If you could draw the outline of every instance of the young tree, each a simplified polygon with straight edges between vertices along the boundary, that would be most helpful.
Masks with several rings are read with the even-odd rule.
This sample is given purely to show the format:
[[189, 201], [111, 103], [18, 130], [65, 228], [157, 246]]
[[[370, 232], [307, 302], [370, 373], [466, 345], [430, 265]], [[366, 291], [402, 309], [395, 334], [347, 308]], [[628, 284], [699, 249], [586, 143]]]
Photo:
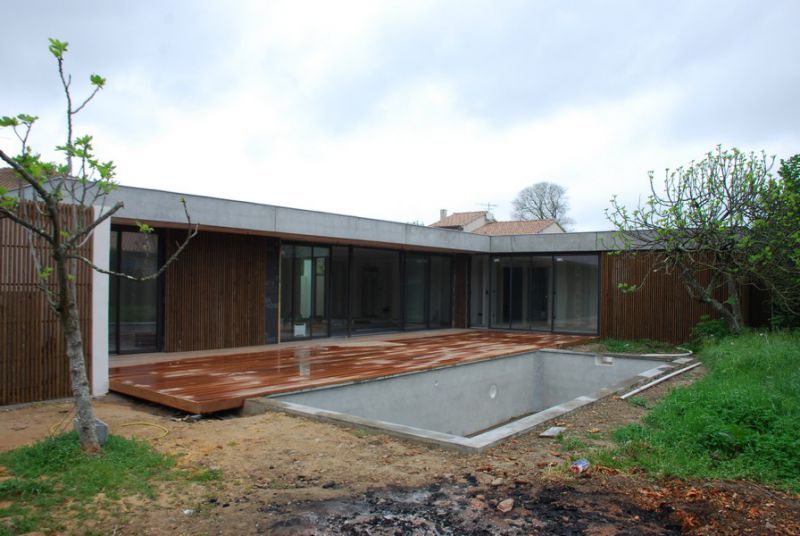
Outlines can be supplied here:
[[569, 203], [566, 189], [557, 184], [549, 182], [539, 182], [521, 190], [513, 201], [513, 216], [518, 219], [527, 220], [534, 220], [553, 219], [562, 227], [566, 229], [573, 224], [573, 220], [567, 216], [569, 209]]
[[[84, 451], [97, 453], [100, 449], [95, 428], [95, 421], [86, 371], [83, 342], [76, 293], [77, 263], [85, 263], [103, 273], [135, 280], [151, 279], [160, 275], [186, 246], [198, 229], [192, 225], [186, 205], [182, 200], [188, 226], [187, 238], [157, 272], [141, 278], [101, 269], [80, 253], [81, 249], [90, 239], [95, 229], [123, 207], [121, 201], [106, 207], [107, 196], [116, 188], [114, 163], [99, 161], [93, 152], [92, 136], [76, 136], [73, 129], [73, 117], [83, 109], [105, 85], [106, 80], [95, 73], [89, 78], [93, 91], [82, 101], [73, 101], [72, 80], [64, 71], [64, 58], [68, 44], [51, 38], [49, 51], [57, 60], [59, 78], [66, 98], [66, 143], [56, 148], [65, 159], [58, 164], [45, 161], [31, 149], [28, 140], [37, 117], [25, 114], [0, 117], [0, 127], [12, 128], [21, 145], [20, 153], [15, 157], [0, 149], [0, 158], [14, 169], [19, 180], [20, 189], [12, 192], [0, 187], [0, 218], [6, 218], [21, 226], [27, 231], [31, 253], [36, 267], [39, 287], [45, 294], [47, 302], [58, 317], [65, 339], [80, 442]], [[140, 223], [140, 232], [152, 232], [153, 228]], [[43, 250], [47, 252], [46, 257], [39, 254]]]
[[[744, 285], [762, 281], [768, 274], [760, 272], [753, 260], [761, 241], [755, 239], [753, 229], [770, 218], [768, 197], [775, 183], [770, 174], [773, 161], [764, 154], [745, 154], [736, 149], [726, 150], [719, 146], [702, 160], [667, 172], [663, 187], [655, 183], [653, 172], [649, 173], [651, 192], [645, 204], [630, 211], [614, 197], [605, 215], [616, 226], [618, 243], [623, 251], [649, 250], [655, 258], [653, 269], [678, 274], [691, 295], [700, 301], [709, 304], [726, 320], [733, 331], [742, 330], [743, 320], [741, 291]], [[638, 285], [630, 285], [622, 290], [634, 290]], [[718, 291], [724, 288], [725, 299]]]

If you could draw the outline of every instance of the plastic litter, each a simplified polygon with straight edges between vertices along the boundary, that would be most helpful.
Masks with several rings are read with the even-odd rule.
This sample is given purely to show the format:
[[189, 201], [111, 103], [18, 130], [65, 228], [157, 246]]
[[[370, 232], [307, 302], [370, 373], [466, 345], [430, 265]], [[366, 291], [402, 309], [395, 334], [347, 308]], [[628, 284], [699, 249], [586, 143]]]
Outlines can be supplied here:
[[590, 466], [590, 464], [588, 460], [584, 458], [576, 460], [570, 465], [570, 471], [575, 474], [580, 474], [588, 470]]

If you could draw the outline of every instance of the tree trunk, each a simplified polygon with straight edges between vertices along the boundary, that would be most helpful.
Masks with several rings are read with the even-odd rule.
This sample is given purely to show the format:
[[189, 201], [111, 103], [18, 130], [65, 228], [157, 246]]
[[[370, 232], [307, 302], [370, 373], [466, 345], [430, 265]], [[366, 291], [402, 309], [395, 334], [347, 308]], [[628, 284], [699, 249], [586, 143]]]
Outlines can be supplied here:
[[726, 283], [728, 290], [728, 298], [726, 302], [730, 307], [731, 315], [729, 319], [731, 330], [735, 333], [739, 333], [744, 327], [743, 315], [742, 311], [740, 295], [740, 287], [735, 279], [731, 275], [726, 275]]
[[61, 308], [60, 315], [61, 323], [65, 338], [67, 355], [70, 366], [70, 371], [78, 428], [79, 441], [83, 451], [89, 453], [96, 453], [101, 451], [95, 428], [95, 418], [93, 410], [84, 354], [84, 348], [80, 326], [79, 312], [76, 301], [76, 290], [74, 281], [69, 281], [62, 290], [66, 299], [61, 301], [67, 306]]
[[680, 270], [682, 280], [690, 295], [703, 303], [711, 305], [727, 322], [732, 332], [739, 333], [743, 327], [743, 318], [741, 308], [741, 301], [739, 298], [739, 287], [734, 278], [726, 275], [725, 280], [729, 293], [729, 299], [724, 303], [715, 299], [711, 291], [703, 286], [694, 275], [695, 272], [691, 269], [684, 266]]

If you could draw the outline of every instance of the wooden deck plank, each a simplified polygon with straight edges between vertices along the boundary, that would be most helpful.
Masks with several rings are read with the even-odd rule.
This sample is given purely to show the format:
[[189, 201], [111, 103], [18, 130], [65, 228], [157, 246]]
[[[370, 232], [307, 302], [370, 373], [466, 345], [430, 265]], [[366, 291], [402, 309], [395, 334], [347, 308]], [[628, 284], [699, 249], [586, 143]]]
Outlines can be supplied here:
[[247, 348], [238, 353], [227, 350], [219, 353], [201, 352], [196, 356], [182, 355], [173, 360], [158, 358], [112, 364], [110, 371], [110, 390], [193, 413], [207, 413], [240, 407], [249, 398], [365, 380], [517, 354], [543, 348], [555, 348], [591, 339], [587, 336], [470, 330], [452, 333], [425, 332], [413, 337], [395, 334], [356, 342], [351, 339], [321, 340], [305, 345], [290, 344]]

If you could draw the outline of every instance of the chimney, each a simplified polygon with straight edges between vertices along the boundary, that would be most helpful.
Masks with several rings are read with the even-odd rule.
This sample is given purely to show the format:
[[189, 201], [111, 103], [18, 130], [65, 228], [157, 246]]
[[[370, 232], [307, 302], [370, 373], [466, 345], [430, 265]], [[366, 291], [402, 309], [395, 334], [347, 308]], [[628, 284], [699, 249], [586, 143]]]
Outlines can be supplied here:
[[446, 218], [447, 216], [447, 209], [440, 209], [440, 220], [442, 220]]

